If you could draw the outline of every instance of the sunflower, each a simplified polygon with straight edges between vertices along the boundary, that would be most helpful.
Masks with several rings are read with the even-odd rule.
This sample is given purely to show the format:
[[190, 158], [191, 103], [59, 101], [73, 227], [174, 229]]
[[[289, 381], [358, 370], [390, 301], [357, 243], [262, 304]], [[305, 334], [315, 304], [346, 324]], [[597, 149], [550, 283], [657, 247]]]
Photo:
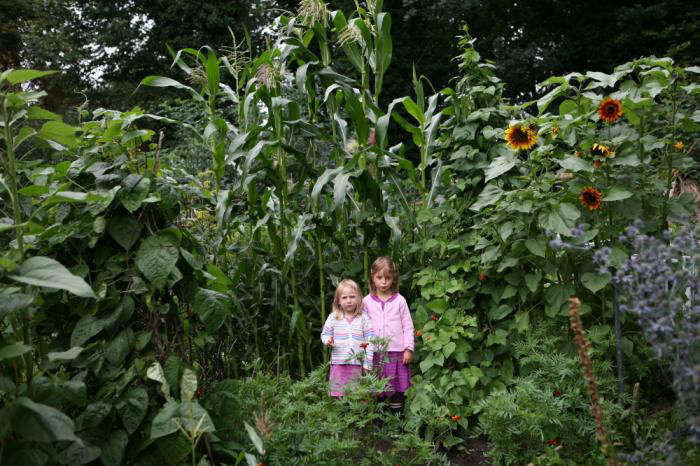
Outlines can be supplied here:
[[594, 156], [606, 158], [612, 158], [615, 156], [615, 152], [609, 147], [601, 144], [594, 143], [591, 150], [591, 154]]
[[509, 147], [514, 150], [527, 150], [533, 147], [537, 139], [537, 135], [532, 126], [525, 126], [519, 123], [509, 126], [505, 131], [505, 135], [506, 141]]
[[600, 119], [606, 122], [610, 123], [614, 123], [620, 118], [623, 113], [623, 109], [621, 104], [619, 100], [609, 98], [605, 98], [599, 105], [598, 112]]
[[602, 193], [598, 190], [590, 186], [586, 187], [580, 192], [579, 197], [580, 203], [592, 211], [599, 209], [601, 204], [602, 198]]

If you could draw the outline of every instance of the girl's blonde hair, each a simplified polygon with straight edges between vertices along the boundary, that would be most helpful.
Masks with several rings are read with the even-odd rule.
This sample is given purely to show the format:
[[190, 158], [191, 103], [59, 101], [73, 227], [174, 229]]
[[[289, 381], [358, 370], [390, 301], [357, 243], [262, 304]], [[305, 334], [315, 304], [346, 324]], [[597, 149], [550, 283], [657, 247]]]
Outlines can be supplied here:
[[390, 291], [395, 293], [398, 292], [399, 286], [399, 276], [397, 268], [393, 260], [387, 256], [380, 256], [374, 260], [370, 269], [370, 291], [374, 294], [376, 294], [376, 288], [373, 279], [374, 275], [381, 271], [385, 271], [392, 276], [392, 280], [390, 287]]
[[340, 305], [340, 295], [345, 288], [350, 288], [354, 290], [357, 296], [357, 303], [353, 311], [349, 314], [353, 316], [358, 316], [362, 314], [363, 305], [362, 304], [362, 298], [363, 294], [359, 285], [354, 281], [350, 279], [344, 279], [338, 283], [335, 293], [332, 308], [333, 314], [336, 320], [339, 320], [343, 318], [344, 312]]

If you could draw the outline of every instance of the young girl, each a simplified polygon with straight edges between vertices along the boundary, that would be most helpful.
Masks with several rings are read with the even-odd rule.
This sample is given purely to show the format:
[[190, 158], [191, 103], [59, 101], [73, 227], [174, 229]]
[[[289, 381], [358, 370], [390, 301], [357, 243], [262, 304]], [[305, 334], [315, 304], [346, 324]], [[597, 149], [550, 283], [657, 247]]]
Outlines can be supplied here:
[[374, 336], [370, 319], [363, 311], [362, 302], [362, 293], [358, 284], [352, 280], [345, 279], [338, 284], [332, 306], [332, 313], [328, 317], [322, 330], [321, 339], [325, 345], [332, 348], [329, 379], [330, 385], [330, 397], [342, 397], [344, 393], [344, 386], [350, 381], [362, 373], [362, 369], [371, 370], [373, 358], [373, 349], [368, 340]]
[[414, 328], [410, 313], [405, 298], [398, 293], [399, 277], [395, 264], [391, 258], [383, 256], [376, 259], [373, 263], [370, 270], [370, 285], [371, 293], [363, 298], [363, 305], [372, 322], [374, 333], [376, 337], [389, 339], [386, 356], [374, 352], [374, 365], [379, 368], [380, 377], [389, 378], [387, 391], [380, 393], [379, 398], [384, 400], [389, 399], [391, 409], [402, 415], [405, 398], [405, 393], [410, 386], [411, 371], [409, 365], [413, 359], [414, 343]]

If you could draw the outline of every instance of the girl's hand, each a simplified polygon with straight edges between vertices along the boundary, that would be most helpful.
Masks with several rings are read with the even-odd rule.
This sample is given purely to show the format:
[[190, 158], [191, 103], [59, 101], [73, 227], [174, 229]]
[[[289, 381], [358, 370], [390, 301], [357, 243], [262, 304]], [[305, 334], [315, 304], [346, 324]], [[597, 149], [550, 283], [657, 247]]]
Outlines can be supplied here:
[[334, 339], [332, 335], [325, 344], [325, 346], [330, 347], [332, 347], [334, 343]]
[[412, 362], [413, 358], [413, 353], [412, 351], [407, 349], [407, 350], [404, 351], [403, 358], [403, 364], [406, 365], [410, 364]]

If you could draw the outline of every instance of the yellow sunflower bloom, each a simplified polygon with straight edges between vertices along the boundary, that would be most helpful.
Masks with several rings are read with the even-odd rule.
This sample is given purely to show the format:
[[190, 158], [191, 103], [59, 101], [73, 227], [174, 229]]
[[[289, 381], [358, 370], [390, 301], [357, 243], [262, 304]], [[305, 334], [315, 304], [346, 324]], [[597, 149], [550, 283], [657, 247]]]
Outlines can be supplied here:
[[505, 136], [507, 144], [512, 150], [527, 150], [531, 148], [535, 145], [537, 139], [537, 135], [533, 126], [534, 125], [526, 126], [518, 123], [508, 127], [505, 131]]

